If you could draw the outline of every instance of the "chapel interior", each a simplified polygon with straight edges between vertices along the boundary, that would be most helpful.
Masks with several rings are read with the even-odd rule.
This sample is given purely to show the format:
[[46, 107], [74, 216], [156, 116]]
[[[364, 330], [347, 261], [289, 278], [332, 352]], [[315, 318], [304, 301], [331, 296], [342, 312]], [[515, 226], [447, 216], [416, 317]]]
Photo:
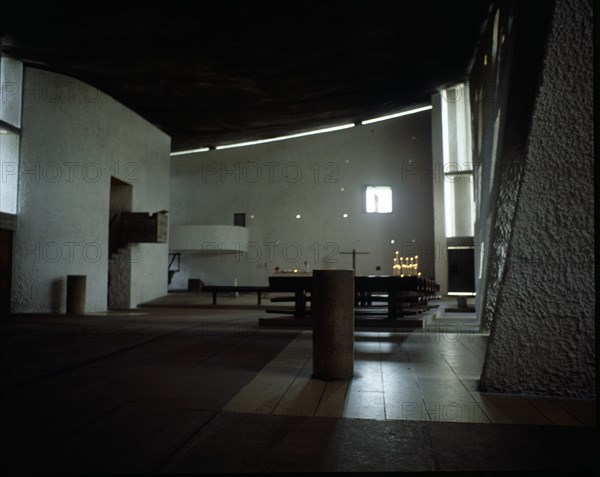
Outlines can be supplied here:
[[594, 59], [596, 1], [588, 0], [465, 0], [357, 3], [329, 0], [304, 3], [242, 2], [109, 3], [85, 7], [73, 1], [0, 5], [0, 329], [5, 455], [1, 468], [12, 473], [399, 472], [598, 471], [595, 344]]

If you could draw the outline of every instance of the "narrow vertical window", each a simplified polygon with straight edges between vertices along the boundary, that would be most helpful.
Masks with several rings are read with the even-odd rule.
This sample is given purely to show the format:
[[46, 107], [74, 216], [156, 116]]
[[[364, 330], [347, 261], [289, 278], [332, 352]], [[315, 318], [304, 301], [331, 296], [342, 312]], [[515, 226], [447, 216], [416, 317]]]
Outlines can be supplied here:
[[0, 56], [0, 213], [17, 214], [17, 203], [19, 172], [19, 152], [21, 128], [22, 86], [23, 69], [22, 62], [4, 55]]
[[471, 156], [470, 115], [467, 86], [461, 84], [442, 91], [441, 111], [442, 115], [444, 194], [446, 237], [474, 237], [475, 203], [473, 177], [473, 166]]

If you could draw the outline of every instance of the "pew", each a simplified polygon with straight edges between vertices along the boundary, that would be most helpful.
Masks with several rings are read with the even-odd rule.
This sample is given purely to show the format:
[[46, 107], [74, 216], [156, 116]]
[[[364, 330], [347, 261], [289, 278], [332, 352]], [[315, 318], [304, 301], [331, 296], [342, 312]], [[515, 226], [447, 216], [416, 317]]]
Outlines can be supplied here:
[[312, 276], [307, 276], [303, 275], [295, 276], [285, 275], [287, 276], [269, 276], [269, 291], [276, 292], [294, 293], [294, 315], [300, 317], [306, 315], [307, 294], [310, 294], [312, 290]]
[[262, 301], [262, 293], [269, 292], [269, 287], [265, 286], [217, 286], [205, 285], [200, 288], [204, 291], [212, 292], [212, 301], [213, 305], [217, 305], [217, 294], [220, 292], [238, 292], [257, 293], [257, 305], [261, 305]]
[[[396, 318], [410, 313], [410, 304], [422, 307], [427, 307], [427, 301], [436, 297], [440, 287], [433, 280], [414, 276], [405, 277], [376, 275], [355, 276], [355, 304], [358, 309], [360, 307], [377, 311], [374, 302], [384, 302], [385, 313], [388, 318]], [[307, 308], [307, 303], [310, 299], [310, 294], [312, 290], [312, 276], [290, 276], [269, 276], [269, 291], [294, 293], [294, 305], [293, 314], [297, 317], [308, 316], [310, 312]], [[288, 312], [286, 310], [269, 310], [276, 313]], [[274, 301], [290, 300], [284, 297]]]

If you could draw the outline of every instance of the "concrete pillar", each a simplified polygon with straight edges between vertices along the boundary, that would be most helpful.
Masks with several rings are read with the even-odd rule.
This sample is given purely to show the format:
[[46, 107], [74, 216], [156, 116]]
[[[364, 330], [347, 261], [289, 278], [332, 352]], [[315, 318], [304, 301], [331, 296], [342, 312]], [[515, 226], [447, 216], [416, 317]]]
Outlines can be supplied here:
[[347, 379], [353, 377], [354, 348], [354, 270], [314, 270], [313, 275], [313, 285], [311, 297], [311, 304], [313, 320], [313, 377], [328, 380]]
[[67, 275], [67, 293], [66, 314], [85, 314], [86, 298], [86, 275]]

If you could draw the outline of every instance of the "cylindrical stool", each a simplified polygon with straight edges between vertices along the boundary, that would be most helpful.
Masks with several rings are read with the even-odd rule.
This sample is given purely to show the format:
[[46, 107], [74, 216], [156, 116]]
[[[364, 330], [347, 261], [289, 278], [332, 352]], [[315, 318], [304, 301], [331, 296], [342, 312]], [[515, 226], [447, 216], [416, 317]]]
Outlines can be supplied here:
[[86, 296], [86, 275], [67, 275], [67, 293], [66, 314], [85, 314]]
[[327, 380], [348, 379], [353, 376], [354, 352], [354, 270], [314, 270], [311, 303], [313, 322], [313, 377]]

